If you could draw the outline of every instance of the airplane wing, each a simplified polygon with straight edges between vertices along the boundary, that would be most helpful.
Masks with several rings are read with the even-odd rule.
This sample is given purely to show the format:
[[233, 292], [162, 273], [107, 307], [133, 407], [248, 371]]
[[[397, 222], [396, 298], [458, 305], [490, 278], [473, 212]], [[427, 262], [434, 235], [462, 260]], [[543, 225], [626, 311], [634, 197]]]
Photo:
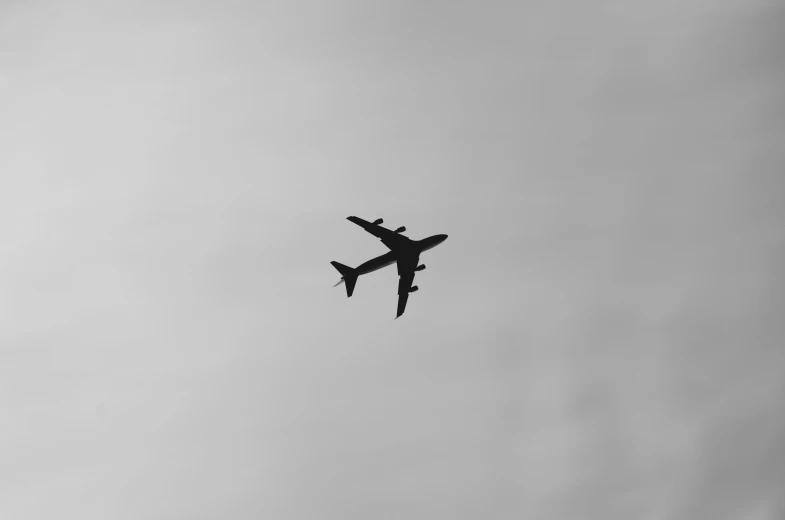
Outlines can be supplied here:
[[397, 265], [399, 277], [398, 298], [398, 302], [396, 319], [404, 313], [405, 309], [415, 276], [415, 269], [419, 262], [419, 256], [409, 257], [398, 259]]
[[403, 247], [410, 242], [410, 239], [400, 234], [376, 224], [367, 221], [355, 216], [351, 216], [346, 219], [360, 226], [370, 233], [377, 237], [390, 249], [397, 249]]

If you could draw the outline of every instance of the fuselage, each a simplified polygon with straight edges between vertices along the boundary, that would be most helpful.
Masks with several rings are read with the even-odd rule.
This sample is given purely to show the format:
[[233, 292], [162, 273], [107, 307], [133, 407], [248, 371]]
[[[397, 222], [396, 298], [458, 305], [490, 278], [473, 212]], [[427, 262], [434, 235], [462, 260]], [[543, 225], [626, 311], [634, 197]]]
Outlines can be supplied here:
[[367, 274], [393, 264], [401, 257], [411, 255], [417, 255], [434, 247], [440, 244], [447, 239], [446, 233], [429, 237], [418, 241], [410, 240], [407, 246], [399, 249], [389, 251], [389, 252], [365, 262], [356, 268], [358, 275]]

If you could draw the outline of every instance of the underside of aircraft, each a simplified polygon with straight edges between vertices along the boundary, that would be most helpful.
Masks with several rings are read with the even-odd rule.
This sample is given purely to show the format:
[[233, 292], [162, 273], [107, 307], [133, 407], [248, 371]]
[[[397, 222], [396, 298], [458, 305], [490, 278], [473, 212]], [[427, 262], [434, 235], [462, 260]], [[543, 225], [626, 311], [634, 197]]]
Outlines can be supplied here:
[[407, 228], [401, 226], [393, 231], [381, 226], [384, 220], [380, 218], [371, 223], [355, 216], [351, 216], [346, 219], [353, 222], [381, 240], [384, 245], [389, 249], [387, 253], [367, 261], [355, 268], [350, 267], [335, 261], [330, 262], [339, 272], [343, 278], [335, 285], [345, 284], [348, 298], [353, 295], [357, 280], [360, 275], [366, 274], [396, 263], [399, 277], [398, 300], [396, 319], [404, 313], [410, 293], [416, 292], [419, 288], [413, 285], [415, 272], [425, 270], [425, 265], [419, 263], [419, 258], [422, 253], [444, 242], [447, 238], [446, 234], [434, 235], [421, 240], [413, 240], [403, 235]]

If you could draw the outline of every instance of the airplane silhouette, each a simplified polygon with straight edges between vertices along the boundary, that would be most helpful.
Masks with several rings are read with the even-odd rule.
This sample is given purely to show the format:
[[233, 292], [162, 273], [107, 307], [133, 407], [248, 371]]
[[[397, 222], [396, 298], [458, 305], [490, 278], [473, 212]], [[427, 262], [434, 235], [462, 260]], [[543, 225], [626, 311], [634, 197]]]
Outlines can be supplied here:
[[413, 240], [401, 234], [406, 231], [406, 227], [400, 227], [394, 231], [382, 227], [383, 219], [379, 218], [372, 223], [351, 215], [348, 220], [362, 227], [368, 232], [380, 238], [381, 242], [391, 250], [387, 253], [367, 261], [356, 268], [352, 268], [334, 261], [330, 262], [341, 274], [342, 278], [335, 286], [345, 283], [348, 298], [352, 296], [357, 279], [359, 275], [370, 273], [397, 262], [399, 278], [397, 314], [395, 320], [404, 313], [409, 294], [418, 290], [418, 286], [412, 286], [415, 272], [425, 270], [425, 264], [419, 265], [419, 257], [421, 253], [438, 245], [447, 239], [448, 235], [444, 234], [435, 235], [421, 240]]

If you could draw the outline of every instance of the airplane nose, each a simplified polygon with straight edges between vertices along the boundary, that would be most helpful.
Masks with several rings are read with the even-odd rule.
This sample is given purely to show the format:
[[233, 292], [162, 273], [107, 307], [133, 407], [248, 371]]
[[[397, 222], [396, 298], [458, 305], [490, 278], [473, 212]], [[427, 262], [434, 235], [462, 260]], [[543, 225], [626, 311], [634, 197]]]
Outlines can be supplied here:
[[440, 235], [440, 242], [441, 242], [445, 241], [448, 237], [448, 235], [447, 234], [444, 234]]

